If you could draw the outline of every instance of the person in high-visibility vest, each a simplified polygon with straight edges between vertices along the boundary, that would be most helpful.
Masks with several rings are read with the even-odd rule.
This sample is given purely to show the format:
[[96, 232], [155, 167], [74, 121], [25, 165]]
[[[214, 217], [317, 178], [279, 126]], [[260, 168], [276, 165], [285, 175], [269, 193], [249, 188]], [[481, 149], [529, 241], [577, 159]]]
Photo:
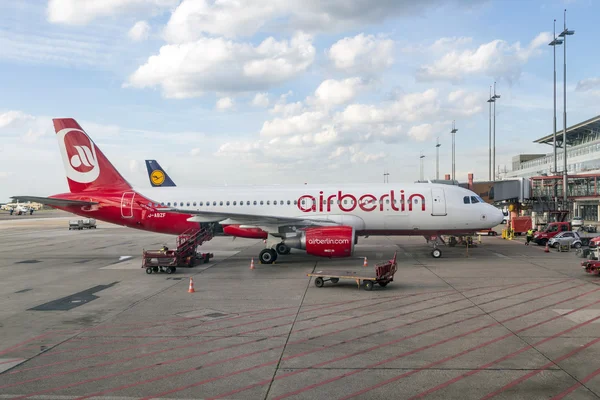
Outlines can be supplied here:
[[529, 245], [529, 243], [533, 238], [533, 231], [531, 228], [527, 231], [526, 236], [526, 241], [525, 245]]

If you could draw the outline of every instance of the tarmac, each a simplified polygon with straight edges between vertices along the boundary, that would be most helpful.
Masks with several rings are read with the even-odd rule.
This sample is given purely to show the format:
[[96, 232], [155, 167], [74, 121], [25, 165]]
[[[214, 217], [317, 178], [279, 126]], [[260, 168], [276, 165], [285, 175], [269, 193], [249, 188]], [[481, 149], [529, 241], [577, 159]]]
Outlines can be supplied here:
[[[29, 216], [0, 216], [0, 301], [0, 398], [37, 399], [379, 399], [596, 399], [600, 397], [600, 277], [584, 273], [574, 252], [561, 253], [515, 240], [484, 236], [476, 247], [442, 247], [443, 257], [434, 260], [423, 237], [360, 237], [352, 259], [323, 259], [296, 252], [279, 258], [273, 266], [256, 262], [263, 241], [217, 237], [200, 248], [215, 254], [209, 263], [190, 268], [178, 268], [175, 274], [146, 274], [141, 267], [141, 250], [175, 245], [175, 238], [98, 222], [97, 230], [68, 231], [69, 214], [42, 212]], [[376, 285], [372, 291], [363, 290], [352, 280], [328, 281], [321, 289], [305, 274], [323, 269], [371, 270], [376, 264], [390, 259], [397, 250], [398, 268], [394, 281], [384, 288]], [[191, 276], [196, 293], [187, 293]], [[255, 259], [255, 269], [250, 269], [251, 258]]]

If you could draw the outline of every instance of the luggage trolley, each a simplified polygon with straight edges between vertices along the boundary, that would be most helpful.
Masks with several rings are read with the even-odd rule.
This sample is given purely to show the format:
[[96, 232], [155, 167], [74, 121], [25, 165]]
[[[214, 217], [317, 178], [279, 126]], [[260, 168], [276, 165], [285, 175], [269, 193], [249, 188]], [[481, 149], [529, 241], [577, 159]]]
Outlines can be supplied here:
[[307, 276], [311, 277], [315, 277], [315, 286], [319, 287], [319, 288], [324, 286], [325, 281], [329, 281], [335, 284], [341, 279], [350, 279], [355, 280], [359, 288], [362, 280], [365, 291], [366, 290], [372, 290], [375, 283], [379, 284], [382, 287], [386, 287], [388, 283], [393, 281], [394, 274], [397, 270], [396, 252], [393, 258], [386, 262], [378, 264], [374, 267], [374, 272], [364, 271], [325, 270], [320, 270], [313, 273], [308, 273]]

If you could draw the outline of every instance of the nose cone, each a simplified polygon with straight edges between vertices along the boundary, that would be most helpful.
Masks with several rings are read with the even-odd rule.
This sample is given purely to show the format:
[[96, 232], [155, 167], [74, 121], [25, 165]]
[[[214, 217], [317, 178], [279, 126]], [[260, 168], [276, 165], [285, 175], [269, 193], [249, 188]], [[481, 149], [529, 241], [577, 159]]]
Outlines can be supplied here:
[[489, 206], [492, 207], [494, 210], [489, 214], [491, 214], [491, 218], [493, 222], [497, 225], [501, 224], [504, 218], [504, 216], [503, 212], [499, 209], [493, 206]]

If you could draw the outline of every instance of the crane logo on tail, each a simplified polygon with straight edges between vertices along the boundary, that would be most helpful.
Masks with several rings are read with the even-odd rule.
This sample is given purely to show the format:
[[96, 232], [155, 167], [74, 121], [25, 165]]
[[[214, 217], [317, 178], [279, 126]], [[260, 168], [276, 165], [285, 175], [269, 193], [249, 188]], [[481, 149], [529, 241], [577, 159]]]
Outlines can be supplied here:
[[73, 181], [80, 183], [89, 183], [94, 181], [99, 177], [100, 169], [94, 144], [83, 130], [72, 128], [65, 128], [57, 133], [59, 145], [65, 168], [67, 177]]
[[165, 180], [165, 175], [163, 171], [159, 170], [154, 170], [151, 175], [150, 177], [152, 181], [155, 185], [161, 185]]

